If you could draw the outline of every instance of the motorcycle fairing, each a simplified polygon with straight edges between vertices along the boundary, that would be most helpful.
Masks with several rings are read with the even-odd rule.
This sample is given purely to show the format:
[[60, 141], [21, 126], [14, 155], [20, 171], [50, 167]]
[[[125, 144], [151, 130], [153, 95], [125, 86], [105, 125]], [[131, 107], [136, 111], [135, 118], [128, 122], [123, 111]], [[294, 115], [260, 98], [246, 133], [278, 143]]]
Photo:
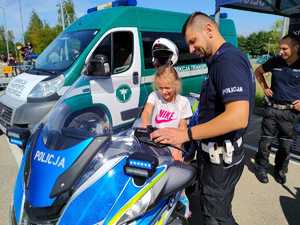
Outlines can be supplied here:
[[[31, 168], [30, 179], [27, 191], [26, 192], [26, 198], [29, 204], [33, 207], [47, 207], [51, 206], [55, 199], [50, 199], [50, 194], [53, 186], [57, 178], [73, 164], [80, 155], [87, 147], [91, 142], [94, 138], [89, 138], [74, 146], [66, 149], [62, 151], [53, 150], [49, 149], [44, 145], [43, 140], [41, 133], [40, 132], [37, 142], [35, 146], [32, 150], [31, 157]], [[47, 176], [47, 179], [44, 177]]]
[[[154, 174], [150, 179], [146, 180], [146, 183], [142, 186], [135, 186], [133, 178], [130, 178], [130, 180], [126, 186], [124, 188], [121, 194], [121, 197], [118, 198], [114, 206], [109, 213], [105, 219], [105, 220], [104, 224], [111, 225], [115, 225], [126, 212], [129, 208], [130, 208], [150, 190], [159, 180], [166, 175], [166, 166], [159, 166]], [[124, 172], [122, 174], [126, 176]]]
[[[124, 173], [124, 167], [126, 163], [126, 157], [122, 157], [122, 159], [114, 158], [109, 160], [90, 177], [74, 194], [65, 208], [60, 220], [58, 221], [58, 225], [65, 225], [70, 224], [74, 225], [91, 224], [96, 224], [101, 221], [105, 224], [113, 224], [113, 220], [118, 220], [126, 210], [138, 200], [164, 175], [165, 167], [160, 167], [150, 180], [142, 186], [137, 186], [133, 183], [133, 179]], [[158, 206], [152, 209], [150, 213], [142, 220], [153, 220], [160, 210], [162, 205], [158, 203]], [[75, 212], [81, 212], [80, 215], [73, 213]], [[109, 190], [105, 192], [102, 190]]]
[[[57, 225], [66, 225], [70, 224], [74, 225], [89, 224], [95, 224], [104, 218], [107, 214], [122, 191], [123, 188], [130, 179], [130, 177], [122, 175], [125, 162], [124, 157], [120, 158], [114, 158], [108, 161], [101, 167], [87, 180], [81, 186], [73, 195], [68, 203], [65, 208]], [[73, 213], [75, 212], [80, 212], [80, 215]]]
[[20, 223], [22, 215], [23, 208], [25, 196], [24, 187], [25, 187], [24, 182], [24, 170], [26, 162], [27, 155], [29, 154], [30, 145], [28, 145], [22, 158], [21, 164], [19, 169], [15, 184], [14, 190], [13, 201], [13, 205], [14, 209], [13, 211], [15, 214], [16, 221], [17, 221]]

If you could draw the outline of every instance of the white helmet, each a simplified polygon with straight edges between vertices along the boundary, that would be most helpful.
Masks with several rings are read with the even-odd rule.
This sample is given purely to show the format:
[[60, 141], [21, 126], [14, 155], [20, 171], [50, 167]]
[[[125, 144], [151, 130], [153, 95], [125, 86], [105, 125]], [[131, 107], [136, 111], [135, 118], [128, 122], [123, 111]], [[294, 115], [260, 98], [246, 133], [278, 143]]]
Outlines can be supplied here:
[[155, 40], [152, 46], [152, 62], [155, 67], [159, 67], [159, 66], [167, 64], [174, 65], [177, 63], [178, 59], [179, 52], [177, 47], [175, 44], [175, 43], [168, 39], [164, 38], [159, 38]]

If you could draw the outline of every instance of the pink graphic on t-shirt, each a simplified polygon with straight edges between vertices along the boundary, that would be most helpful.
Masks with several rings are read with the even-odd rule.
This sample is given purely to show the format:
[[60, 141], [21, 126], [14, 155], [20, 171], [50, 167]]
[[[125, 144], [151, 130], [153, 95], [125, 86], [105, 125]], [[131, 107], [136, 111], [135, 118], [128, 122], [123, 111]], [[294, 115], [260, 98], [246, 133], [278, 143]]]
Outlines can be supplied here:
[[175, 120], [175, 118], [173, 118], [174, 112], [170, 112], [166, 110], [163, 109], [162, 108], [157, 116], [156, 114], [155, 121], [157, 124], [169, 122]]

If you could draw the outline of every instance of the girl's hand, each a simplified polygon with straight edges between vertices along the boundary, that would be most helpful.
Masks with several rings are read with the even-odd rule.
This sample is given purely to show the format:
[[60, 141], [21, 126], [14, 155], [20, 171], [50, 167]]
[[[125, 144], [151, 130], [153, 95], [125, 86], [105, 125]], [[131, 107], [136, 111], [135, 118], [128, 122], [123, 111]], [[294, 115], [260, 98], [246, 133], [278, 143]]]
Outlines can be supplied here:
[[[179, 161], [183, 161], [182, 152], [179, 150], [175, 148], [171, 148], [171, 151], [173, 159]], [[181, 148], [179, 147], [182, 147], [178, 145], [177, 147]]]

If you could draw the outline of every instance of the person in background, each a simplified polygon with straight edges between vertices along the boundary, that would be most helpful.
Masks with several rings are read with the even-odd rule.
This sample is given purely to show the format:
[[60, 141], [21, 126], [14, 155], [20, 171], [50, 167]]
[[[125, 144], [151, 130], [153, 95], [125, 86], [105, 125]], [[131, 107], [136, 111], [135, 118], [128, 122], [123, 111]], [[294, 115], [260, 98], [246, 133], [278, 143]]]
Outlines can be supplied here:
[[15, 59], [11, 54], [9, 57], [8, 63], [9, 64], [7, 65], [12, 67], [12, 76], [16, 76], [17, 74], [17, 67], [16, 69], [17, 63]]
[[[257, 68], [255, 72], [256, 78], [264, 92], [267, 102], [261, 128], [262, 131], [258, 151], [256, 155], [256, 176], [261, 183], [268, 183], [269, 181], [267, 174], [270, 150], [272, 142], [277, 139], [279, 144], [275, 159], [274, 176], [275, 180], [282, 185], [286, 182], [286, 174], [288, 170], [288, 165], [290, 157], [290, 152], [294, 143], [295, 138], [294, 127], [297, 119], [300, 115], [300, 70], [299, 47], [299, 41], [294, 34], [289, 34], [280, 39], [280, 48], [279, 55], [272, 58]], [[265, 79], [266, 72], [272, 72], [271, 84], [270, 88]]]
[[235, 187], [241, 176], [244, 166], [244, 160], [245, 152], [242, 147], [243, 139], [249, 120], [254, 98], [255, 91], [254, 78], [249, 60], [240, 50], [225, 41], [220, 32], [216, 23], [208, 16], [201, 12], [196, 12], [189, 17], [183, 27], [182, 32], [189, 47], [190, 53], [199, 55], [201, 57], [207, 59], [208, 71], [208, 79], [203, 83], [200, 97], [199, 108], [199, 117], [198, 124], [190, 128], [164, 128], [154, 131], [151, 136], [154, 141], [169, 144], [173, 144], [181, 145], [182, 143], [194, 140], [201, 141], [200, 147], [197, 152], [198, 161], [202, 157], [199, 170], [199, 181], [201, 185], [200, 196], [201, 211], [205, 225], [233, 225], [237, 224], [233, 217], [231, 204], [234, 194]]

